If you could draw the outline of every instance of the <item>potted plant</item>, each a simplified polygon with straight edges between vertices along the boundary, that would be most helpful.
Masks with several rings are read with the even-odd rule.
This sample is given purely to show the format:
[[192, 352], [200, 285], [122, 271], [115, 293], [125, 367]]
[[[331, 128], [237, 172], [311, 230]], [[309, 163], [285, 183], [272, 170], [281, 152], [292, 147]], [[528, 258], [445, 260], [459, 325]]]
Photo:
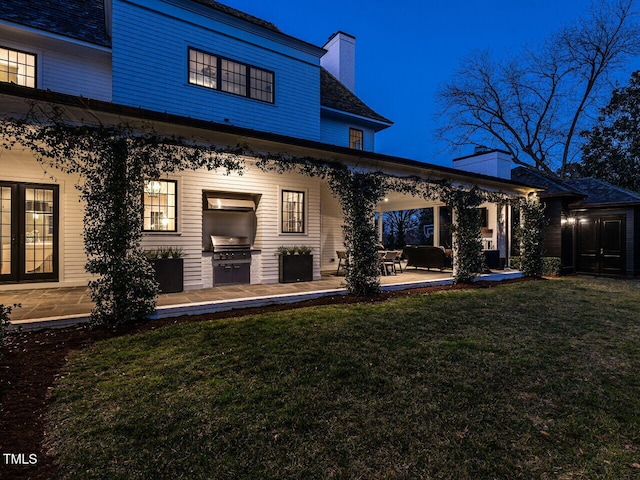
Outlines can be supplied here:
[[279, 257], [279, 283], [290, 283], [306, 281], [313, 281], [313, 254], [312, 256], [313, 247], [303, 246], [295, 246], [291, 247], [285, 246], [279, 246], [276, 253]]
[[155, 249], [145, 251], [146, 256], [154, 268], [155, 272], [155, 278], [159, 285], [159, 289], [160, 293], [174, 293], [183, 291], [184, 272], [183, 267], [183, 259], [184, 253], [182, 248], [178, 247], [158, 247]]

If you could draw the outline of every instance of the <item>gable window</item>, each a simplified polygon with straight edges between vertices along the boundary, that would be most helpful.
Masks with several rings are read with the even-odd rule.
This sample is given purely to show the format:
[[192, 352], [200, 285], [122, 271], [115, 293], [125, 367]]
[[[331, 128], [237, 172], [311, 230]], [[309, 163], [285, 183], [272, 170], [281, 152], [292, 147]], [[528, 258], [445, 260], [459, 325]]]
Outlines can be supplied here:
[[363, 131], [358, 129], [350, 128], [349, 131], [349, 147], [353, 149], [363, 150]]
[[189, 83], [269, 103], [273, 103], [274, 81], [274, 73], [245, 64], [195, 49], [189, 47]]
[[36, 55], [11, 49], [0, 46], [0, 82], [12, 83], [23, 86], [34, 88], [36, 87]]
[[177, 203], [177, 182], [169, 180], [150, 180], [145, 182], [143, 196], [144, 213], [143, 214], [143, 231], [177, 231], [176, 207]]
[[282, 190], [281, 215], [281, 233], [305, 233], [305, 208], [304, 199], [305, 193], [298, 191]]

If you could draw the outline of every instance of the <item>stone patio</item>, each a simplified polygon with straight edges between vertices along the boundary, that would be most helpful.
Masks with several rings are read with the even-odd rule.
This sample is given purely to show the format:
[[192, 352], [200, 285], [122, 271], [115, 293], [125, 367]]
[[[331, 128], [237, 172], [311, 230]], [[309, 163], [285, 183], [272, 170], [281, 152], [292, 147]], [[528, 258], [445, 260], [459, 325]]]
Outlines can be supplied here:
[[[292, 303], [328, 295], [345, 294], [344, 277], [332, 275], [324, 275], [319, 281], [283, 284], [251, 285], [231, 285], [159, 295], [156, 318], [205, 313], [280, 303]], [[13, 310], [11, 317], [11, 326], [27, 329], [61, 327], [86, 321], [93, 306], [87, 287], [69, 287], [65, 288], [14, 290], [0, 291], [0, 304], [9, 305], [19, 302], [22, 306]], [[403, 273], [381, 277], [382, 290], [395, 290], [449, 284], [453, 282], [450, 271], [443, 272], [411, 269]], [[500, 280], [519, 277], [521, 272], [505, 271], [481, 276], [485, 280]]]

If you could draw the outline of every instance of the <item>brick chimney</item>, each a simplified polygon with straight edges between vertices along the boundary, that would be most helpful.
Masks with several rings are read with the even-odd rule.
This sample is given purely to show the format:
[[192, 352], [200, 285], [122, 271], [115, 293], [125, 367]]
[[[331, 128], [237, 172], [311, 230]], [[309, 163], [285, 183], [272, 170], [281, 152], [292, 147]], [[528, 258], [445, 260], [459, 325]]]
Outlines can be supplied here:
[[512, 157], [508, 152], [497, 149], [492, 149], [482, 146], [475, 146], [474, 154], [453, 159], [453, 167], [462, 170], [474, 173], [488, 175], [504, 179], [511, 179], [511, 169]]
[[355, 37], [340, 31], [330, 37], [323, 47], [327, 51], [321, 59], [321, 65], [350, 90], [354, 93], [355, 87]]

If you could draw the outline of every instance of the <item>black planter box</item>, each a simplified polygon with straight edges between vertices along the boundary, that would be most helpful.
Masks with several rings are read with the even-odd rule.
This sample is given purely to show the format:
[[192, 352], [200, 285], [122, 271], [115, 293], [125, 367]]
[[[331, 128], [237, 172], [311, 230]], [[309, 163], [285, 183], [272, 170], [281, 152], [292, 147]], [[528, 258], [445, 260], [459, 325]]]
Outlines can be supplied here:
[[155, 278], [159, 285], [160, 293], [174, 293], [183, 291], [183, 258], [159, 258], [157, 259], [151, 259], [150, 262], [154, 268], [155, 272]]
[[293, 283], [313, 280], [313, 255], [279, 255], [279, 283]]

